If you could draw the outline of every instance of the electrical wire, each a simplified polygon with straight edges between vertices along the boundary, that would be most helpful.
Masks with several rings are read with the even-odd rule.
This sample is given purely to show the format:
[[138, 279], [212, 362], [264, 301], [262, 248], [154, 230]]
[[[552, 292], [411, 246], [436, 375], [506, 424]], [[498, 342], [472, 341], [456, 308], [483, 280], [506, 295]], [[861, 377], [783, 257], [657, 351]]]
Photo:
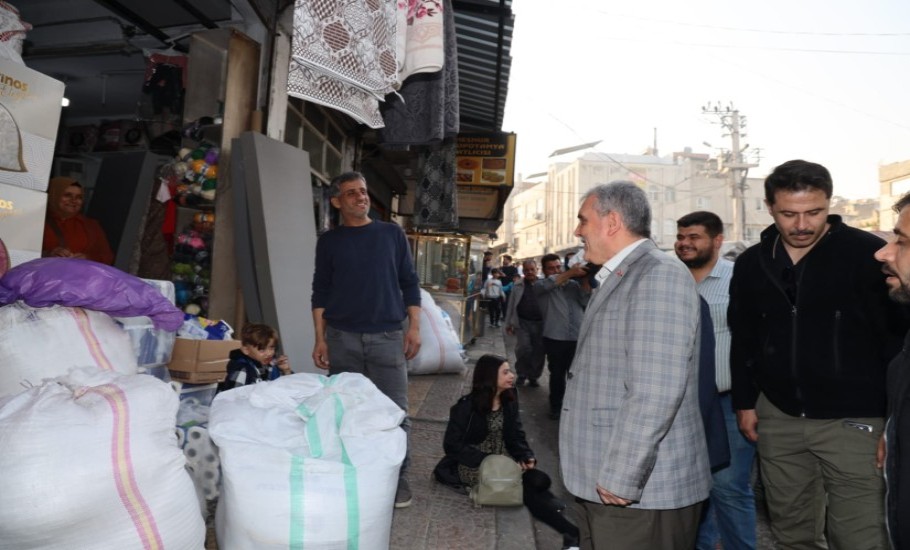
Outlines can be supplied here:
[[765, 34], [805, 36], [842, 37], [910, 37], [910, 32], [878, 33], [844, 32], [800, 31], [794, 31], [767, 29], [760, 29], [744, 27], [737, 27], [692, 23], [610, 12], [603, 10], [594, 10], [602, 14], [612, 16], [673, 25], [732, 32], [745, 32]]

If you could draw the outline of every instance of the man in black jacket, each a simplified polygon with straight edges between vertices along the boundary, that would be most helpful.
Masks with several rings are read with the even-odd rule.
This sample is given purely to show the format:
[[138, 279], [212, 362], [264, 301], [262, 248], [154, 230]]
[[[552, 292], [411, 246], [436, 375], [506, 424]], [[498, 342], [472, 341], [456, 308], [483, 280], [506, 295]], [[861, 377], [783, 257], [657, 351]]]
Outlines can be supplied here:
[[[890, 364], [888, 371], [888, 419], [886, 425], [887, 452], [885, 462], [887, 491], [886, 512], [887, 524], [892, 546], [895, 550], [910, 549], [910, 332], [908, 332], [903, 348]], [[882, 268], [887, 277], [886, 281], [892, 299], [901, 304], [910, 304], [910, 192], [901, 197], [893, 207], [898, 216], [894, 229], [895, 239], [875, 253], [875, 258], [884, 264]]]
[[766, 205], [775, 223], [762, 232], [760, 243], [746, 250], [735, 263], [730, 289], [728, 321], [732, 330], [731, 363], [733, 405], [741, 432], [757, 443], [773, 533], [784, 548], [886, 548], [887, 542], [883, 519], [884, 486], [881, 471], [875, 468], [877, 447], [883, 428], [886, 405], [885, 374], [888, 362], [900, 348], [901, 338], [906, 329], [899, 307], [888, 300], [882, 269], [872, 256], [885, 242], [873, 235], [844, 225], [839, 216], [827, 215], [833, 186], [828, 170], [817, 164], [795, 159], [777, 167], [765, 180]]

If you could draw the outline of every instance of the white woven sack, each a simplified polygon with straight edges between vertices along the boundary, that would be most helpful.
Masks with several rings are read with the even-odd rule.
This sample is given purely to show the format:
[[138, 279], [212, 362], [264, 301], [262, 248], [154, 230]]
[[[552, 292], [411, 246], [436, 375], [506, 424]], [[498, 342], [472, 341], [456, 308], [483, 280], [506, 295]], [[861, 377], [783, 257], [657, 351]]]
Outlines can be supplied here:
[[464, 356], [458, 335], [449, 318], [426, 290], [421, 289], [421, 309], [420, 326], [421, 346], [417, 355], [407, 362], [408, 374], [463, 373], [466, 368]]
[[219, 449], [222, 471], [222, 488], [216, 516], [216, 531], [220, 550], [261, 550], [294, 548], [367, 550], [388, 548], [398, 472], [406, 452], [406, 435], [399, 426], [405, 413], [362, 375], [346, 373], [330, 377], [304, 373], [283, 377], [268, 383], [245, 386], [221, 393], [213, 400], [208, 431]]
[[76, 369], [69, 374], [13, 396], [0, 398], [0, 481], [0, 550], [73, 549], [119, 550], [128, 549], [200, 549], [204, 546], [205, 527], [192, 483], [184, 467], [186, 461], [173, 433], [178, 398], [168, 385], [148, 375], [120, 375], [88, 368]]
[[73, 367], [93, 366], [98, 369], [133, 375], [138, 371], [136, 358], [128, 334], [106, 313], [86, 309], [61, 306], [35, 308], [17, 302], [0, 308], [0, 397], [21, 392], [26, 388], [40, 384], [43, 379], [65, 375]]

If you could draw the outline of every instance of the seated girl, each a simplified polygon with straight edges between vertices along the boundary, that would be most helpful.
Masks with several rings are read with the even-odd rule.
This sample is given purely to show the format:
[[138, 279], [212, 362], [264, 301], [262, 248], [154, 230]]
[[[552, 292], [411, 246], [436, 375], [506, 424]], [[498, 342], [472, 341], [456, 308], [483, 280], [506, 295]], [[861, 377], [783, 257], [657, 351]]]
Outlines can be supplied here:
[[472, 487], [478, 483], [478, 470], [481, 462], [488, 455], [494, 453], [512, 457], [523, 469], [523, 501], [533, 516], [563, 534], [564, 548], [578, 547], [579, 529], [560, 513], [565, 507], [549, 490], [551, 483], [549, 476], [536, 468], [537, 462], [525, 436], [520, 418], [516, 391], [514, 387], [516, 376], [505, 359], [499, 356], [488, 354], [481, 357], [474, 368], [471, 393], [463, 397], [452, 407], [444, 439], [445, 457], [435, 469], [437, 480], [457, 488]]

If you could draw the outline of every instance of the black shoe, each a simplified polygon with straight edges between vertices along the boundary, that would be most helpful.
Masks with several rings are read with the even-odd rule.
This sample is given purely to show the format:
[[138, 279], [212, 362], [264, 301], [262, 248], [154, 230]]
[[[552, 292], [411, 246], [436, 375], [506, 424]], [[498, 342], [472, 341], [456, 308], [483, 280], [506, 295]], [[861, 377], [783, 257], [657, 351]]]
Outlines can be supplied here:
[[565, 502], [561, 500], [554, 496], [549, 499], [549, 505], [558, 513], [562, 513], [566, 510], [567, 506]]
[[537, 388], [541, 386], [537, 380], [537, 379], [529, 379], [528, 386], [533, 388]]
[[516, 381], [515, 385], [516, 387], [520, 387], [524, 385], [527, 380], [525, 377], [523, 377], [519, 376]]
[[548, 415], [550, 419], [555, 420], [559, 420], [561, 416], [561, 411], [559, 410], [552, 410]]

